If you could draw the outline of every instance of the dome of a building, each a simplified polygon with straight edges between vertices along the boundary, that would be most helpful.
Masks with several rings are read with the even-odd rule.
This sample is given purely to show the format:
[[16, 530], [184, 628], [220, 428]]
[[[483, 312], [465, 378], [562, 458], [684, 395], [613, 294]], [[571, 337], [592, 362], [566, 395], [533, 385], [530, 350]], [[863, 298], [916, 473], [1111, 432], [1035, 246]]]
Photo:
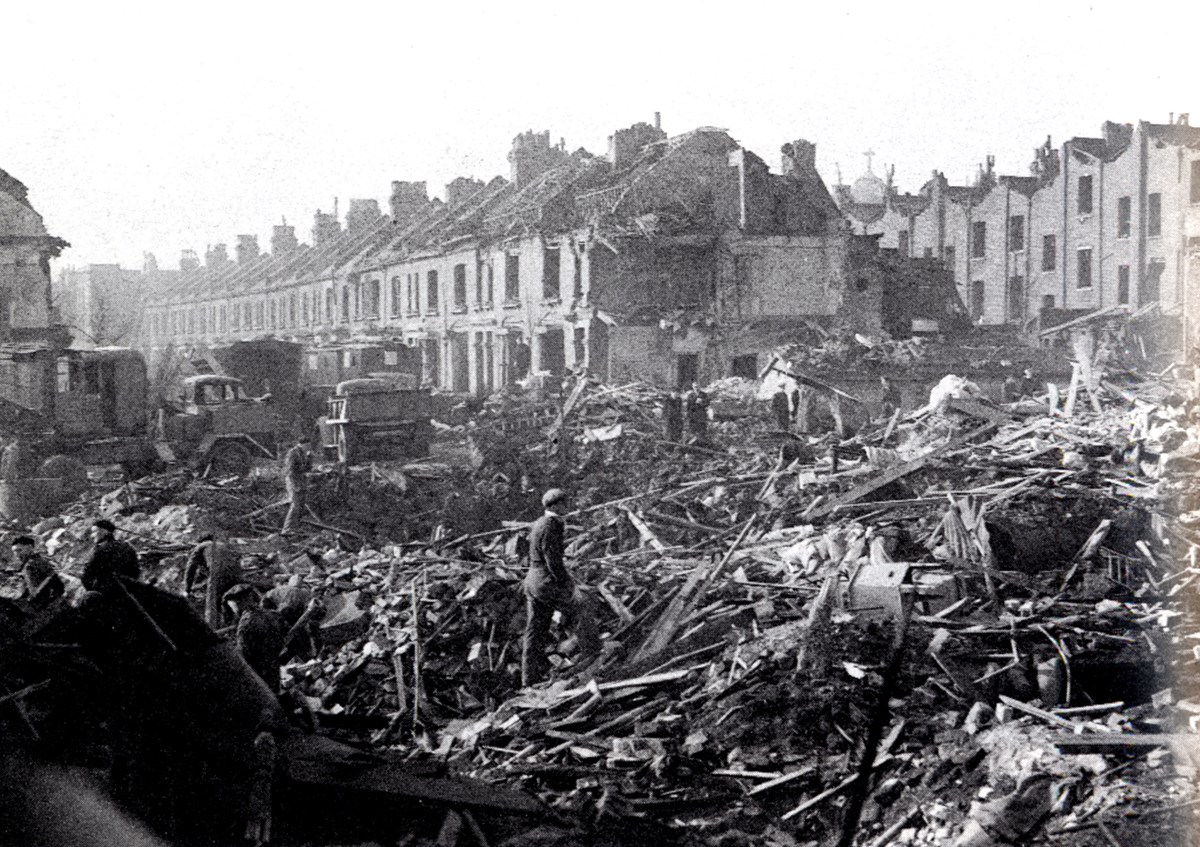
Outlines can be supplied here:
[[855, 203], [862, 205], [883, 205], [886, 197], [886, 183], [872, 172], [869, 172], [854, 182], [850, 190], [851, 197]]

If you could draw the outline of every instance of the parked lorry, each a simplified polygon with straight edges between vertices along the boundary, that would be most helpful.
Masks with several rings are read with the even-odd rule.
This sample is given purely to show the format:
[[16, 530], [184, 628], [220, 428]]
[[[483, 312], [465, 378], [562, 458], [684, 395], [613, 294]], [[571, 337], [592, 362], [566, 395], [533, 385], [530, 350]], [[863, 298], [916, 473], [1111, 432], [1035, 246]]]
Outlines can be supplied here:
[[336, 456], [340, 462], [349, 463], [370, 456], [395, 455], [419, 457], [428, 455], [433, 433], [432, 420], [437, 402], [429, 390], [415, 387], [414, 380], [397, 377], [372, 377], [349, 380], [338, 383], [328, 401], [328, 414], [318, 422], [321, 444], [327, 454]]
[[29, 454], [30, 464], [17, 478], [61, 476], [67, 468], [73, 476], [85, 465], [121, 465], [130, 477], [140, 476], [166, 461], [176, 461], [236, 474], [248, 470], [252, 456], [273, 456], [284, 423], [271, 398], [250, 398], [240, 380], [228, 376], [202, 375], [183, 380], [181, 394], [162, 403], [156, 413], [150, 406], [146, 364], [140, 352], [125, 348], [61, 349], [49, 345], [0, 345], [0, 431], [6, 439], [20, 439]]
[[179, 401], [170, 414], [165, 408], [155, 429], [155, 440], [159, 455], [168, 460], [186, 458], [194, 465], [209, 468], [217, 475], [243, 475], [248, 472], [255, 457], [274, 458], [277, 451], [276, 440], [284, 430], [284, 421], [269, 397], [253, 398], [248, 395], [241, 380], [233, 377], [208, 374], [183, 379]]

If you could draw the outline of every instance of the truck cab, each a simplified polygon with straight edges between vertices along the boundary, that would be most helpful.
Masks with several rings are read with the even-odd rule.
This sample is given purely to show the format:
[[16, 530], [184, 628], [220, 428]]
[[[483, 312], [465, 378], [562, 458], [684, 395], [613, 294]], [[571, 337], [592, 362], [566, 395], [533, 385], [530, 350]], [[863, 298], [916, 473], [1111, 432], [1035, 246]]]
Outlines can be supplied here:
[[269, 395], [257, 398], [249, 396], [242, 381], [229, 376], [205, 374], [183, 380], [173, 413], [163, 418], [159, 442], [164, 442], [172, 453], [190, 455], [196, 465], [213, 464], [220, 473], [242, 473], [248, 472], [253, 456], [274, 458], [276, 441], [283, 428], [283, 421]]

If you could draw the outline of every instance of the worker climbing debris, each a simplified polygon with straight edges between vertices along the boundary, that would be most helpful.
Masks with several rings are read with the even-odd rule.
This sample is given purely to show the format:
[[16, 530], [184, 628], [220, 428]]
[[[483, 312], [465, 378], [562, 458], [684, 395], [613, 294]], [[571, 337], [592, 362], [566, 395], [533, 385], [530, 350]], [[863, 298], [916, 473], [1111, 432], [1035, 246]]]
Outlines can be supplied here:
[[580, 588], [565, 566], [565, 524], [563, 516], [568, 498], [565, 491], [556, 488], [546, 491], [541, 500], [545, 512], [530, 527], [528, 542], [529, 567], [524, 582], [526, 601], [526, 622], [522, 649], [521, 672], [522, 686], [532, 685], [544, 676], [546, 661], [545, 652], [552, 619], [556, 611], [576, 632], [581, 660], [593, 657], [600, 647], [595, 623], [584, 603]]
[[183, 582], [183, 596], [189, 597], [195, 585], [203, 585], [205, 592], [203, 605], [205, 621], [216, 630], [229, 624], [224, 598], [227, 592], [241, 581], [241, 569], [228, 546], [209, 533], [201, 537], [189, 553], [184, 569]]
[[288, 501], [288, 509], [282, 528], [284, 534], [297, 532], [307, 506], [308, 476], [312, 469], [311, 437], [306, 432], [298, 437], [294, 446], [285, 454], [283, 462], [283, 473]]

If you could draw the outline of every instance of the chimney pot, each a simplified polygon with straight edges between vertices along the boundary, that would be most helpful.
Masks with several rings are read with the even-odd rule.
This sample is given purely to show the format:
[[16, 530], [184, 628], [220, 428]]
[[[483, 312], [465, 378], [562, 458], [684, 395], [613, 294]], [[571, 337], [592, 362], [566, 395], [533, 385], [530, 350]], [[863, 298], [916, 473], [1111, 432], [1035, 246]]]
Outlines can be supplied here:
[[661, 112], [655, 110], [654, 115], [654, 125], [656, 130], [661, 130]]

